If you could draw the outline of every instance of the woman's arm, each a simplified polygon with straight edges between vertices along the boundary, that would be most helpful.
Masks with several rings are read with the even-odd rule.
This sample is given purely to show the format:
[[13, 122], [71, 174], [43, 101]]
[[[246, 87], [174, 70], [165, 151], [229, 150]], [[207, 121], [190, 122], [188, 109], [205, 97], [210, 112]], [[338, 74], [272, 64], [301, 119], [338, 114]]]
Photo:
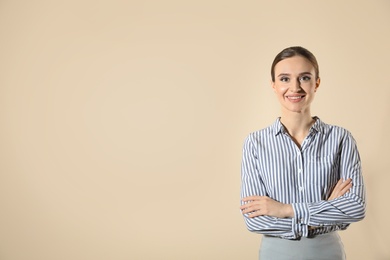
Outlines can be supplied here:
[[298, 223], [302, 225], [317, 226], [321, 227], [326, 226], [331, 226], [346, 222], [348, 224], [362, 220], [365, 216], [365, 208], [366, 204], [365, 199], [365, 191], [362, 174], [360, 158], [355, 141], [349, 132], [348, 132], [341, 144], [341, 149], [339, 165], [341, 178], [346, 180], [351, 179], [351, 186], [348, 192], [343, 195], [338, 197], [332, 194], [328, 200], [310, 203], [296, 203], [292, 204], [294, 211], [294, 217]]
[[[291, 204], [287, 204], [281, 203], [272, 199], [267, 196], [250, 196], [242, 199], [244, 204], [240, 208], [243, 214], [248, 214], [248, 218], [253, 218], [259, 216], [267, 215], [268, 216], [280, 218], [294, 218], [294, 212], [293, 208]], [[340, 179], [334, 188], [328, 200], [329, 201], [337, 198], [342, 196], [349, 191], [352, 186], [351, 179], [344, 180]]]
[[241, 208], [248, 231], [264, 234], [283, 237], [286, 238], [295, 238], [294, 225], [292, 219], [283, 217], [271, 216], [265, 214], [263, 215], [254, 215], [254, 211], [249, 209], [246, 211], [247, 205], [253, 205], [247, 203], [249, 198], [258, 197], [268, 198], [264, 184], [260, 177], [257, 165], [258, 157], [255, 147], [250, 136], [246, 140], [244, 145], [241, 174], [241, 198], [243, 199], [241, 202]]

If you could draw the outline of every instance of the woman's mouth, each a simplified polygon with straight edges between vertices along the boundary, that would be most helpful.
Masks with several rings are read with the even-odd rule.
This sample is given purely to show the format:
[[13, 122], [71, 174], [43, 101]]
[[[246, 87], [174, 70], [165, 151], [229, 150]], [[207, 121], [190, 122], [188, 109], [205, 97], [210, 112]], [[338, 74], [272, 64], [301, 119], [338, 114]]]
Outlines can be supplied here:
[[295, 102], [300, 102], [304, 97], [304, 95], [299, 95], [301, 96], [286, 96], [287, 99], [292, 102], [297, 103]]

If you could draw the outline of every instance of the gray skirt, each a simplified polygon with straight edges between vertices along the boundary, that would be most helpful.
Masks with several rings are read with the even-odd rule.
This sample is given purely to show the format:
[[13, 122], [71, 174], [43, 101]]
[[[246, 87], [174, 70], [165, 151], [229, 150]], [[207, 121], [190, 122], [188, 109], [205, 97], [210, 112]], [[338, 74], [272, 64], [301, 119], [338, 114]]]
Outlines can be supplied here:
[[304, 237], [300, 240], [290, 240], [267, 236], [263, 236], [260, 249], [259, 258], [261, 260], [313, 260], [311, 259], [320, 260], [345, 260], [346, 258], [343, 245], [337, 232], [331, 232], [326, 234], [318, 235], [312, 238], [308, 238]]

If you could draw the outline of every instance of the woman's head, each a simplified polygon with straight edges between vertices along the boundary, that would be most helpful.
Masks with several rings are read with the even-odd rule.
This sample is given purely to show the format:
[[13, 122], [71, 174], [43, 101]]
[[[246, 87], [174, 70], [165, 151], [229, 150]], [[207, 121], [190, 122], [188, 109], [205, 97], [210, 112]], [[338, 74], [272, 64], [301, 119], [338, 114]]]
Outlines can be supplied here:
[[276, 64], [285, 59], [290, 58], [296, 56], [300, 56], [308, 60], [313, 66], [315, 71], [315, 76], [317, 80], [319, 77], [319, 67], [316, 59], [314, 55], [308, 50], [302, 47], [298, 46], [293, 46], [295, 47], [289, 47], [281, 51], [275, 58], [272, 64], [271, 69], [271, 74], [272, 82], [275, 82], [275, 68]]
[[282, 107], [282, 111], [287, 112], [283, 115], [287, 115], [291, 112], [296, 112], [302, 114], [310, 115], [310, 107], [316, 92], [320, 84], [320, 80], [318, 70], [318, 65], [314, 55], [307, 50], [301, 47], [291, 47], [284, 50], [277, 55], [272, 65], [272, 80], [271, 85]]

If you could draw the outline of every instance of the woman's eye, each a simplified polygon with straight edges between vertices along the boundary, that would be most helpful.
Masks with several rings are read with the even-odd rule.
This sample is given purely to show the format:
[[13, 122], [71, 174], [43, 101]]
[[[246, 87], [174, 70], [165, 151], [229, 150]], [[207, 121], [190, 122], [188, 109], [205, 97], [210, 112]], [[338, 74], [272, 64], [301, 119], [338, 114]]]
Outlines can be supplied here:
[[282, 82], [288, 82], [289, 80], [289, 78], [287, 77], [281, 77], [280, 80]]
[[303, 76], [299, 78], [299, 81], [302, 82], [306, 82], [311, 80], [311, 77], [309, 76]]

